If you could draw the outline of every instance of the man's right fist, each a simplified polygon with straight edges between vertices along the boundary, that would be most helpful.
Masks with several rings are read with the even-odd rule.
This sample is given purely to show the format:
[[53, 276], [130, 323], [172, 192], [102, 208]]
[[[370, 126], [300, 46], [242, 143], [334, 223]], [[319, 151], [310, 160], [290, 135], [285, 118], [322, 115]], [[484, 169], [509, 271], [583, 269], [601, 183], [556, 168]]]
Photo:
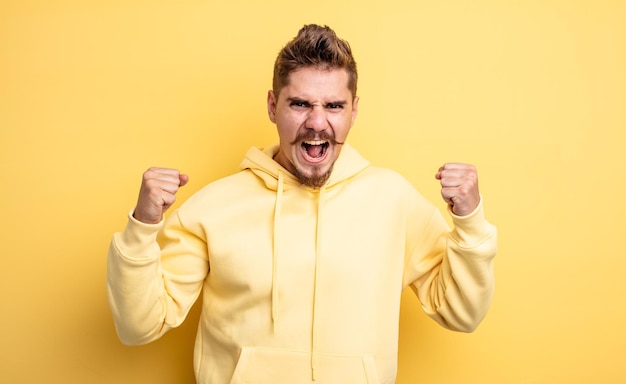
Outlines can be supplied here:
[[144, 173], [137, 203], [133, 216], [135, 219], [148, 224], [155, 224], [160, 222], [163, 218], [164, 213], [176, 200], [175, 195], [179, 188], [187, 184], [189, 177], [175, 169], [151, 167]]

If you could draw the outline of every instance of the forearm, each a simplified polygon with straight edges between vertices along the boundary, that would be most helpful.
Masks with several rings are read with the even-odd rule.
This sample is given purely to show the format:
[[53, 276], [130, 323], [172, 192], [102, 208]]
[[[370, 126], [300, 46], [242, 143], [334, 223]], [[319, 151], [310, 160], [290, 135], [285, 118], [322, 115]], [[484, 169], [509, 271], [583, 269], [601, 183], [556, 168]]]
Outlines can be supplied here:
[[414, 286], [426, 313], [446, 328], [458, 331], [469, 332], [475, 330], [487, 313], [491, 302], [494, 290], [493, 259], [497, 251], [497, 233], [496, 228], [485, 220], [481, 202], [477, 209], [470, 215], [461, 217], [452, 214], [454, 229], [448, 234], [437, 265]]
[[493, 265], [492, 258], [485, 254], [478, 254], [474, 252], [452, 246], [448, 251], [440, 270], [439, 280], [436, 288], [432, 289], [428, 302], [429, 306], [425, 308], [426, 312], [444, 327], [457, 331], [468, 332], [474, 331], [485, 317], [490, 306], [494, 290]]
[[129, 218], [129, 222], [124, 232], [116, 233], [111, 242], [108, 254], [107, 269], [107, 292], [110, 306], [120, 340], [126, 344], [145, 344], [161, 336], [166, 330], [163, 326], [166, 314], [166, 293], [164, 287], [159, 259], [160, 255], [160, 250], [156, 240], [157, 233], [161, 225], [146, 225]]

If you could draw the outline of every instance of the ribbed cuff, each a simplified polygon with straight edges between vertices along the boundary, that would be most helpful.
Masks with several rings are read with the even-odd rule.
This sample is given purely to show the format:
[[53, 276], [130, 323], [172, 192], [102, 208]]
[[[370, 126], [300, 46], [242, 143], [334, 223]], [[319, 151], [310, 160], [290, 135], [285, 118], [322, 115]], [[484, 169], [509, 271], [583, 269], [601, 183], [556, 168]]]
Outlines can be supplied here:
[[154, 224], [147, 224], [138, 220], [133, 217], [134, 209], [129, 213], [127, 225], [124, 231], [117, 234], [117, 247], [125, 258], [136, 261], [145, 260], [152, 260], [154, 256], [158, 256], [158, 252], [154, 252], [158, 232], [163, 226], [163, 219], [160, 223]]
[[482, 195], [478, 205], [474, 211], [467, 215], [459, 216], [453, 213], [450, 207], [448, 207], [448, 211], [452, 218], [454, 225], [454, 231], [462, 244], [473, 244], [482, 239], [490, 233], [492, 229], [492, 227], [490, 223], [486, 221], [484, 214]]

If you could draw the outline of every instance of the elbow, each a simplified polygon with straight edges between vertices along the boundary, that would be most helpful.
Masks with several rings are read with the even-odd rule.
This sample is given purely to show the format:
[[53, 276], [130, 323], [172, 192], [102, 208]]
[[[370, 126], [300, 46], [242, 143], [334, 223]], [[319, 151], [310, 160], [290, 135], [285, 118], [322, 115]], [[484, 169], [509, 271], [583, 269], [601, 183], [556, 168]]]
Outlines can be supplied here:
[[439, 321], [441, 325], [448, 329], [456, 332], [469, 333], [476, 331], [479, 326], [482, 322], [486, 316], [486, 312], [482, 313], [466, 313], [462, 315], [456, 314], [454, 315], [446, 314], [444, 318], [442, 315], [441, 321]]
[[116, 331], [118, 338], [123, 345], [128, 346], [139, 346], [147, 344], [154, 340], [159, 338], [160, 334], [152, 332], [147, 332], [144, 330], [133, 327], [129, 327], [128, 325], [123, 327], [116, 324]]
[[139, 346], [140, 346], [146, 343], [141, 343], [138, 339], [126, 336], [118, 333], [118, 338], [123, 345], [128, 347]]
[[164, 321], [156, 322], [147, 322], [145, 316], [140, 316], [129, 311], [120, 310], [117, 306], [113, 305], [111, 307], [113, 317], [113, 321], [116, 333], [118, 338], [123, 345], [130, 346], [138, 346], [147, 344], [159, 338], [164, 330]]
[[439, 323], [446, 328], [456, 332], [471, 333], [476, 331], [486, 316], [491, 305], [493, 294], [493, 289], [487, 289], [480, 294], [476, 296], [470, 301], [467, 296], [462, 300], [458, 302], [448, 302], [437, 310]]
[[133, 306], [133, 303], [128, 303], [123, 300], [117, 300], [109, 289], [109, 305], [111, 312], [116, 333], [121, 343], [127, 346], [138, 346], [147, 344], [159, 338], [166, 329], [164, 319], [162, 318], [151, 320], [150, 311], [146, 310], [137, 311], [137, 305]]
[[485, 316], [475, 317], [465, 320], [466, 321], [457, 322], [450, 327], [450, 329], [457, 332], [468, 333], [472, 333], [477, 330], [479, 326], [482, 322]]

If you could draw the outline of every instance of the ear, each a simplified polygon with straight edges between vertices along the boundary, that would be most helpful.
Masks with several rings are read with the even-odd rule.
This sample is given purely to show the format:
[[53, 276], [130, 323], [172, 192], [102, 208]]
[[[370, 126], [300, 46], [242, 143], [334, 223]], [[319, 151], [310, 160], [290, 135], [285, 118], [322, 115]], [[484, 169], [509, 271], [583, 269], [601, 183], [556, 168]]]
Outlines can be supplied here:
[[268, 92], [267, 101], [267, 106], [269, 119], [274, 123], [276, 123], [276, 114], [277, 100], [276, 98], [273, 90], [269, 90]]
[[357, 116], [358, 112], [358, 107], [359, 97], [357, 96], [355, 96], [352, 102], [352, 110], [351, 125], [355, 123], [354, 122]]

